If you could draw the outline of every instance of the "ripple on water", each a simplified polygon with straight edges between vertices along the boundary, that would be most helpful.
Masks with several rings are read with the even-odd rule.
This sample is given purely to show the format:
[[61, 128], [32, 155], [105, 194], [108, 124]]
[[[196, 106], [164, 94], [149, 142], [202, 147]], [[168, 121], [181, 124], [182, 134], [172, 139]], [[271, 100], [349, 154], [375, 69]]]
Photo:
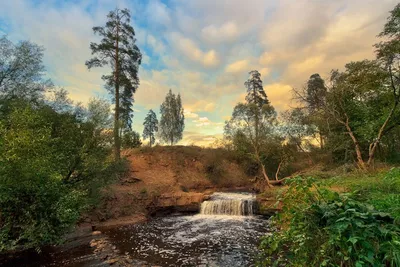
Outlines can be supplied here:
[[165, 266], [252, 266], [254, 263], [254, 256], [256, 255], [260, 237], [264, 235], [268, 232], [268, 221], [258, 217], [248, 216], [202, 215], [194, 215], [192, 216], [177, 216], [161, 218], [157, 218], [147, 223], [122, 227], [120, 228], [111, 230], [107, 233], [115, 244], [123, 253], [128, 252], [135, 258], [147, 261], [150, 263]]

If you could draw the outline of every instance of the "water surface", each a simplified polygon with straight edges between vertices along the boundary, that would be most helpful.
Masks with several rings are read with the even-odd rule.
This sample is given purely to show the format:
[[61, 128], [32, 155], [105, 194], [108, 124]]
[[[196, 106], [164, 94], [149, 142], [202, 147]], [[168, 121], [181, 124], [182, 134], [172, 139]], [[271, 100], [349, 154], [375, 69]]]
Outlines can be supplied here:
[[144, 260], [152, 264], [164, 266], [253, 266], [257, 255], [257, 249], [260, 238], [268, 232], [268, 221], [262, 218], [254, 216], [205, 215], [200, 214], [191, 216], [174, 216], [161, 218], [157, 218], [147, 223], [122, 227], [105, 232], [121, 252], [128, 252], [132, 257], [140, 260]]

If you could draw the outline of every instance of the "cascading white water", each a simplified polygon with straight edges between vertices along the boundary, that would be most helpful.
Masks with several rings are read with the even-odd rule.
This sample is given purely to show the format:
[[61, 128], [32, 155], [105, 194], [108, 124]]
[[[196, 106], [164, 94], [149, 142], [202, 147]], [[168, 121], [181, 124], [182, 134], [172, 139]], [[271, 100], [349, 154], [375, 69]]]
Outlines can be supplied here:
[[205, 201], [201, 204], [201, 208], [200, 213], [206, 215], [232, 215], [241, 216], [254, 215], [255, 209], [256, 200], [255, 195], [246, 193], [214, 193], [209, 200]]

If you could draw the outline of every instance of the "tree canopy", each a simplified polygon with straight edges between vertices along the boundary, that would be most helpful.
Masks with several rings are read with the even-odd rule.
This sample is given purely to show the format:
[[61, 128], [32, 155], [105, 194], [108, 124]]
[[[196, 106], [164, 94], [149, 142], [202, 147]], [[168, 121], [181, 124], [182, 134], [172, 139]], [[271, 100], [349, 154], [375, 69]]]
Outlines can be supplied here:
[[161, 116], [159, 127], [159, 131], [160, 138], [163, 142], [168, 143], [172, 145], [176, 143], [182, 139], [185, 126], [184, 120], [185, 118], [180, 94], [174, 95], [170, 89], [165, 99], [160, 108]]
[[148, 113], [145, 118], [143, 125], [144, 125], [143, 136], [144, 140], [145, 139], [149, 138], [149, 142], [150, 148], [155, 142], [155, 135], [158, 131], [158, 122], [157, 117], [153, 110], [150, 109]]

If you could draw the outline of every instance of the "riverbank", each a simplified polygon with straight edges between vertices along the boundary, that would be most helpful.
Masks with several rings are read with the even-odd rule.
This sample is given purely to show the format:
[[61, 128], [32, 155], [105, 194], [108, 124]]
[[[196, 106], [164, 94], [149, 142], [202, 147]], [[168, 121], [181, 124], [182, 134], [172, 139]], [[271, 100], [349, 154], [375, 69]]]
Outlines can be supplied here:
[[135, 149], [123, 151], [123, 155], [129, 162], [128, 170], [122, 178], [104, 190], [100, 206], [86, 214], [81, 220], [81, 224], [92, 225], [97, 227], [129, 224], [132, 220], [141, 220], [156, 215], [177, 212], [198, 212], [200, 204], [216, 191], [241, 191], [254, 192], [259, 189], [253, 182], [254, 177], [247, 175], [236, 161], [222, 149], [214, 149], [191, 146], [185, 147], [181, 146], [167, 147], [159, 147]]

